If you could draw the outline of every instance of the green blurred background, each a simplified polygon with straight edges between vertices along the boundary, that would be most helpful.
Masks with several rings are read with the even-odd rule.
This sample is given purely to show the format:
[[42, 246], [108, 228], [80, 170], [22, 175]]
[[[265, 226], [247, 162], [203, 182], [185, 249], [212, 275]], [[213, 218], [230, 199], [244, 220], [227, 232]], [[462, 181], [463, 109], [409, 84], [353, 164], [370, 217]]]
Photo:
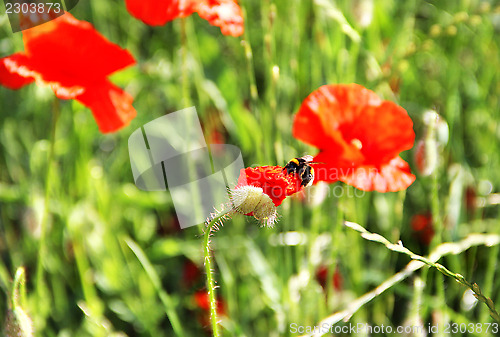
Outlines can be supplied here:
[[[413, 119], [417, 140], [426, 135], [423, 113], [431, 108], [441, 114], [449, 129], [449, 140], [436, 149], [440, 163], [429, 178], [417, 174], [412, 149], [403, 154], [418, 178], [406, 191], [395, 193], [362, 192], [340, 183], [331, 186], [325, 199], [320, 188], [312, 189], [313, 199], [288, 198], [279, 209], [281, 219], [273, 229], [263, 228], [252, 217], [234, 216], [213, 238], [218, 294], [223, 307], [223, 333], [228, 336], [297, 336], [289, 330], [290, 324], [311, 325], [340, 310], [403, 268], [410, 259], [361, 238], [359, 234], [342, 226], [343, 220], [354, 221], [425, 256], [431, 250], [426, 239], [432, 231], [418, 232], [411, 228], [413, 216], [433, 214], [439, 241], [457, 241], [474, 232], [499, 234], [500, 92], [500, 5], [498, 1], [457, 0], [435, 1], [369, 1], [295, 0], [239, 1], [246, 15], [245, 32], [241, 38], [228, 37], [196, 15], [152, 28], [128, 15], [123, 1], [81, 1], [71, 12], [76, 18], [90, 22], [107, 38], [132, 52], [138, 64], [113, 75], [112, 81], [133, 95], [137, 116], [128, 127], [114, 134], [100, 134], [90, 111], [76, 101], [58, 101], [50, 89], [31, 85], [15, 91], [0, 87], [0, 327], [11, 321], [12, 280], [18, 266], [26, 267], [26, 309], [37, 336], [208, 336], [208, 312], [203, 304], [204, 279], [200, 226], [179, 230], [169, 192], [142, 192], [134, 186], [126, 142], [132, 132], [146, 123], [165, 114], [194, 105], [201, 118], [207, 142], [231, 143], [240, 147], [246, 165], [284, 165], [289, 158], [318, 152], [291, 137], [293, 116], [304, 98], [321, 84], [357, 82], [404, 107]], [[371, 301], [355, 313], [349, 322], [396, 326], [418, 322], [434, 324], [492, 322], [485, 305], [472, 303], [464, 287], [433, 270], [423, 269]], [[479, 286], [495, 303], [500, 301], [498, 246], [473, 248], [440, 261]], [[0, 14], [0, 58], [24, 49], [21, 33], [12, 34], [6, 15]], [[60, 109], [55, 138], [51, 140], [53, 109]], [[182, 324], [181, 333], [173, 331], [169, 318], [177, 317]], [[49, 166], [51, 141], [54, 147], [54, 156]]]

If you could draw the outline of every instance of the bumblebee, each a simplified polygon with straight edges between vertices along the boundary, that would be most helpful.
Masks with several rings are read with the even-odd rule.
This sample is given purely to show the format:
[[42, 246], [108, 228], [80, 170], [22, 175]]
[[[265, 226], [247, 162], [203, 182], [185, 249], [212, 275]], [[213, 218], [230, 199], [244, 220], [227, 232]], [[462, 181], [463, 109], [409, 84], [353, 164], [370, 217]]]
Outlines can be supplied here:
[[301, 186], [305, 187], [309, 186], [313, 183], [314, 179], [314, 169], [309, 164], [314, 164], [312, 155], [306, 155], [304, 156], [291, 159], [283, 168], [283, 171], [286, 171], [287, 174], [292, 174], [290, 173], [298, 174], [301, 180]]

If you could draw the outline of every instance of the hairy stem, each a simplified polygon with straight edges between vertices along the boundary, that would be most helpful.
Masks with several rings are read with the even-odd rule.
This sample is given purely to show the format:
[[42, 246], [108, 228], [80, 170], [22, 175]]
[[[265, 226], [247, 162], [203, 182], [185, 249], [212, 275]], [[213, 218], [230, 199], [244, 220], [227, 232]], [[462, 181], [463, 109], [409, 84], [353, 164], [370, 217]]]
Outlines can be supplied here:
[[217, 304], [215, 290], [215, 280], [213, 274], [213, 259], [210, 246], [210, 238], [213, 234], [212, 233], [218, 230], [221, 225], [222, 227], [222, 221], [230, 216], [230, 212], [222, 212], [216, 215], [210, 220], [207, 219], [206, 226], [204, 234], [203, 247], [204, 261], [207, 280], [207, 285], [210, 308], [210, 318], [213, 336], [217, 337], [221, 336], [218, 323]]

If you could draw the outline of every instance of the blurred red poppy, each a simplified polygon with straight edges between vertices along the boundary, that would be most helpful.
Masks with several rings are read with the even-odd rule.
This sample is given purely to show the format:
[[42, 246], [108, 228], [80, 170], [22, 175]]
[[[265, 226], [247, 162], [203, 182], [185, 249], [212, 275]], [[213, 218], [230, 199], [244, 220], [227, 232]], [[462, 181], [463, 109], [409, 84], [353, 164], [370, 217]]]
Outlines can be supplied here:
[[25, 85], [35, 81], [40, 85], [50, 86], [59, 99], [75, 99], [91, 109], [101, 132], [105, 133], [115, 131], [127, 125], [135, 116], [136, 112], [132, 105], [132, 97], [107, 79], [109, 75], [136, 62], [129, 52], [110, 42], [104, 37], [88, 22], [77, 20], [71, 14], [68, 13], [42, 25], [23, 31], [24, 52], [17, 53], [0, 59], [0, 84], [12, 89], [18, 89]]
[[194, 262], [188, 259], [184, 262], [183, 269], [183, 274], [182, 281], [183, 279], [183, 284], [186, 288], [190, 288], [196, 283], [200, 280], [203, 273], [201, 269]]
[[[209, 296], [207, 291], [200, 290], [196, 292], [195, 292], [194, 296], [197, 306], [201, 309], [205, 311], [211, 310], [210, 309], [210, 305]], [[217, 300], [217, 313], [221, 315], [225, 315], [225, 305], [220, 296]]]
[[[328, 266], [322, 265], [321, 264], [316, 271], [316, 279], [323, 289], [327, 288]], [[337, 265], [334, 273], [333, 273], [331, 281], [334, 290], [339, 291], [342, 289], [343, 279], [342, 275]]]
[[197, 12], [200, 17], [208, 21], [212, 25], [220, 27], [222, 34], [227, 35], [238, 36], [242, 35], [244, 29], [242, 12], [236, 0], [135, 0], [126, 0], [126, 5], [129, 12], [135, 17], [149, 25], [162, 25], [177, 18], [185, 17]]
[[471, 217], [475, 213], [478, 207], [478, 197], [476, 187], [472, 185], [471, 185], [466, 188], [465, 193], [465, 203], [467, 212]]
[[417, 214], [412, 217], [411, 222], [411, 226], [415, 235], [419, 241], [425, 245], [429, 245], [434, 237], [435, 232], [432, 223], [432, 217], [430, 213], [424, 214]]
[[316, 181], [334, 182], [340, 180], [361, 190], [385, 192], [402, 190], [407, 188], [415, 180], [415, 176], [410, 172], [409, 165], [398, 156], [400, 152], [410, 149], [413, 145], [415, 136], [411, 119], [403, 108], [392, 102], [382, 100], [373, 92], [357, 84], [324, 85], [309, 95], [303, 102], [294, 120], [293, 131], [294, 137], [317, 147], [320, 151], [313, 161], [323, 163], [315, 165]]
[[[207, 291], [199, 290], [193, 294], [196, 305], [200, 310], [197, 314], [197, 318], [199, 322], [203, 327], [210, 328], [210, 303], [209, 296]], [[216, 303], [217, 312], [218, 316], [227, 316], [226, 309], [226, 304], [224, 300], [219, 296], [217, 296]]]

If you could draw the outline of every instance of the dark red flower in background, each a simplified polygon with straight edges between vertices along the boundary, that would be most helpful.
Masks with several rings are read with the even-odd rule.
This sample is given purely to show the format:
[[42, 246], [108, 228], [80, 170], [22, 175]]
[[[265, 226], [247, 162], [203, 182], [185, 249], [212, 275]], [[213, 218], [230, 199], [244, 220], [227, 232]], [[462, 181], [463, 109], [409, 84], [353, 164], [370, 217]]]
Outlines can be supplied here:
[[398, 156], [400, 152], [410, 149], [413, 145], [415, 136], [411, 119], [403, 108], [392, 102], [382, 100], [373, 92], [357, 84], [324, 85], [309, 95], [303, 102], [294, 120], [293, 131], [294, 137], [317, 147], [320, 151], [313, 161], [325, 163], [316, 165], [315, 169], [316, 175], [315, 181], [333, 182], [340, 180], [361, 190], [385, 192], [402, 190], [407, 188], [415, 180], [415, 176], [410, 172], [409, 165]]
[[[196, 315], [200, 325], [210, 330], [210, 302], [208, 292], [205, 290], [196, 291], [193, 296], [196, 306], [199, 310]], [[222, 297], [217, 296], [216, 303], [217, 313], [219, 316], [227, 316], [226, 308], [226, 304]], [[212, 336], [211, 332], [209, 335]]]
[[147, 24], [155, 26], [164, 24], [175, 19], [185, 17], [197, 12], [201, 18], [205, 19], [212, 25], [220, 27], [222, 34], [227, 35], [238, 36], [242, 35], [244, 29], [242, 12], [236, 0], [126, 0], [126, 5], [129, 12], [135, 17]]
[[129, 52], [110, 42], [104, 37], [88, 22], [77, 20], [71, 14], [68, 13], [42, 25], [23, 31], [23, 39], [25, 51], [0, 59], [0, 84], [12, 89], [18, 89], [25, 85], [35, 81], [40, 85], [50, 86], [58, 98], [65, 99], [75, 99], [91, 109], [101, 132], [113, 132], [127, 125], [135, 117], [136, 112], [132, 105], [133, 98], [121, 89], [110, 82], [106, 77], [113, 73], [136, 62]]
[[203, 273], [201, 268], [191, 260], [188, 259], [184, 262], [183, 267], [183, 275], [182, 279], [183, 281], [182, 285], [187, 288], [190, 288], [195, 284], [201, 279]]
[[[324, 265], [320, 265], [316, 271], [316, 279], [323, 289], [327, 289], [328, 266]], [[339, 291], [342, 289], [343, 279], [342, 275], [337, 265], [335, 271], [333, 274], [331, 279], [332, 285], [334, 290]]]
[[[208, 312], [210, 309], [210, 304], [208, 292], [203, 290], [198, 290], [194, 295], [195, 300], [197, 307], [203, 310]], [[221, 315], [225, 315], [225, 305], [220, 296], [217, 300], [217, 313]]]
[[424, 214], [417, 214], [412, 217], [411, 222], [411, 226], [414, 234], [419, 241], [423, 244], [428, 246], [431, 242], [433, 238], [435, 233], [432, 222], [432, 217], [430, 213]]

